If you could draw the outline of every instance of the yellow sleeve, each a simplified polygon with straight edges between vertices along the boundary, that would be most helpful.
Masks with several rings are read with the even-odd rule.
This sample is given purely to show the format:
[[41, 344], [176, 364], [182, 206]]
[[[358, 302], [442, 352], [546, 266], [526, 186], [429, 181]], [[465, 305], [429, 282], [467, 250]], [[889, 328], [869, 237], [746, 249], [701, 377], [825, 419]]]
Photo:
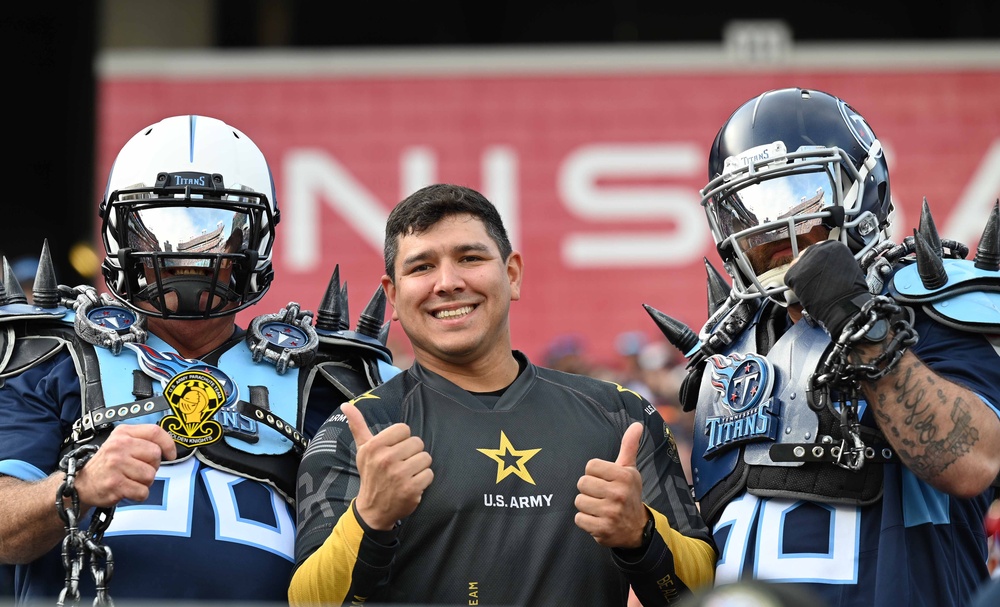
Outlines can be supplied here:
[[656, 510], [649, 508], [654, 518], [656, 530], [663, 538], [673, 555], [675, 572], [678, 577], [689, 589], [693, 590], [713, 584], [715, 572], [716, 556], [714, 548], [706, 542], [699, 539], [686, 536], [671, 527], [667, 518]]
[[353, 503], [340, 518], [324, 543], [297, 568], [289, 585], [288, 598], [291, 607], [311, 605], [342, 605], [352, 584], [354, 567], [357, 561], [359, 548], [364, 533], [362, 528], [355, 517]]

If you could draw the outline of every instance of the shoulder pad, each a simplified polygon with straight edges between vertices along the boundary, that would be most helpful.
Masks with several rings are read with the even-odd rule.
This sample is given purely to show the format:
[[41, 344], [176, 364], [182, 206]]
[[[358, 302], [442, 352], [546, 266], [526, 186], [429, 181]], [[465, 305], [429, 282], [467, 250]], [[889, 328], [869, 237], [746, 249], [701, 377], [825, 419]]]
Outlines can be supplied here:
[[59, 306], [52, 308], [42, 308], [30, 304], [18, 303], [0, 306], [0, 324], [20, 320], [58, 320], [64, 318], [70, 311], [67, 307]]
[[72, 303], [75, 315], [74, 324], [78, 336], [89, 344], [108, 349], [116, 356], [121, 352], [122, 346], [126, 343], [144, 343], [148, 336], [146, 329], [146, 318], [144, 314], [138, 314], [124, 306], [107, 293], [99, 294], [94, 287], [86, 285], [74, 288], [75, 299]]
[[766, 307], [757, 300], [737, 300], [720, 307], [704, 325], [699, 335], [700, 340], [699, 351], [687, 354], [692, 364], [714, 354], [723, 352], [753, 323], [758, 322], [760, 316]]
[[[75, 338], [71, 323], [63, 321], [61, 315], [57, 314], [33, 314], [29, 316], [17, 316], [16, 319], [26, 321], [20, 323], [12, 322], [0, 323], [0, 378], [15, 376], [50, 359]], [[11, 316], [5, 319], [13, 321], [15, 317]]]
[[888, 291], [898, 303], [921, 305], [930, 316], [943, 324], [965, 331], [989, 333], [1000, 331], [1000, 271], [977, 269], [972, 261], [964, 259], [942, 259], [948, 280], [942, 286], [932, 289], [925, 287], [919, 275], [916, 263], [910, 263], [897, 270], [888, 286]]
[[321, 353], [346, 347], [360, 349], [374, 355], [378, 359], [391, 365], [393, 361], [391, 352], [387, 346], [377, 339], [351, 330], [339, 330], [335, 331], [323, 330], [317, 330]]
[[[70, 342], [59, 337], [41, 335], [7, 341], [7, 335], [0, 336], [4, 343], [0, 345], [4, 346], [4, 357], [0, 362], [0, 378], [12, 377], [48, 360], [58, 353]], [[0, 333], [5, 332], [1, 328]]]
[[[17, 321], [26, 321], [19, 325], [18, 334], [33, 335], [52, 324], [42, 325], [38, 321], [55, 322], [56, 326], [64, 324], [75, 328], [78, 337], [87, 343], [112, 350], [117, 356], [124, 342], [144, 343], [147, 334], [145, 330], [146, 320], [145, 316], [131, 311], [107, 294], [99, 294], [94, 287], [83, 285], [72, 288], [60, 286], [61, 304], [47, 308], [25, 303], [7, 304], [0, 307], [0, 325]], [[0, 361], [4, 355], [0, 349]]]
[[[57, 338], [46, 337], [42, 334], [51, 333], [53, 326], [64, 326], [71, 327], [72, 311], [64, 307], [45, 308], [25, 303], [13, 303], [0, 306], [0, 378], [16, 375], [31, 367], [48, 359], [62, 348], [64, 341]], [[25, 337], [36, 337], [27, 348], [24, 343]], [[67, 316], [70, 324], [65, 323]]]

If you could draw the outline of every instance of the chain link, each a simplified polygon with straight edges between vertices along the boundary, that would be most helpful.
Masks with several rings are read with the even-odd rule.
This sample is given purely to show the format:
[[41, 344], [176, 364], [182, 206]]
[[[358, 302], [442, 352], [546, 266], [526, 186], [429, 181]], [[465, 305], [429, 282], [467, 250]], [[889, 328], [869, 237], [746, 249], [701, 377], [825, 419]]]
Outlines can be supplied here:
[[[852, 470], [858, 470], [864, 465], [866, 448], [861, 436], [857, 402], [862, 398], [861, 381], [877, 381], [892, 371], [901, 359], [907, 348], [915, 344], [919, 338], [901, 307], [889, 296], [876, 296], [866, 303], [862, 308], [848, 323], [826, 356], [810, 379], [808, 388], [810, 405], [817, 410], [827, 408], [840, 420], [843, 437], [837, 465]], [[868, 339], [867, 335], [880, 323], [886, 323], [891, 340], [874, 359], [867, 362], [851, 363], [849, 357], [857, 343]], [[840, 397], [840, 407], [835, 407], [831, 392], [836, 392]]]
[[[98, 450], [96, 445], [86, 445], [74, 449], [61, 459], [59, 466], [66, 474], [64, 481], [57, 491], [55, 504], [58, 513], [65, 525], [66, 533], [62, 545], [62, 562], [66, 572], [65, 585], [58, 598], [57, 605], [61, 607], [69, 600], [71, 605], [79, 605], [81, 599], [79, 585], [81, 572], [88, 561], [91, 574], [95, 582], [96, 594], [93, 605], [113, 607], [114, 603], [109, 594], [109, 587], [114, 568], [111, 548], [102, 544], [104, 534], [111, 522], [115, 508], [96, 508], [87, 531], [80, 530], [79, 525], [81, 516], [79, 495], [75, 487], [76, 475]], [[65, 505], [68, 498], [70, 506]]]

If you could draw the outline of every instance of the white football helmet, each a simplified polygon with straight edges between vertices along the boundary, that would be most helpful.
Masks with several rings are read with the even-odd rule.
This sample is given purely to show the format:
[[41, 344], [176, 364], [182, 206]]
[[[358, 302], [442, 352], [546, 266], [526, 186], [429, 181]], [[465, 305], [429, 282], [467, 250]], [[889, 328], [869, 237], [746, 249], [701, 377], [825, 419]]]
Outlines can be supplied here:
[[268, 289], [273, 278], [271, 251], [279, 217], [271, 171], [261, 151], [247, 135], [219, 120], [203, 116], [172, 116], [139, 131], [121, 149], [111, 169], [100, 213], [106, 257], [101, 268], [111, 293], [134, 311], [172, 319], [201, 319], [230, 315], [258, 301]]

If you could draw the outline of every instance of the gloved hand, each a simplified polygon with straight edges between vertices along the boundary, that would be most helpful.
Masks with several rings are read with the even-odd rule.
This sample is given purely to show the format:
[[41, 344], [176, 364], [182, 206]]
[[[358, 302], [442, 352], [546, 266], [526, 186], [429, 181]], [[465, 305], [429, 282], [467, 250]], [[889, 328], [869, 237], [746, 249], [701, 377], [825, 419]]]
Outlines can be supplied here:
[[860, 311], [863, 305], [872, 298], [866, 284], [864, 274], [849, 248], [839, 241], [824, 241], [808, 247], [793, 263], [783, 278], [787, 286], [794, 291], [802, 305], [812, 318], [822, 323], [833, 339], [838, 339], [848, 321]]

